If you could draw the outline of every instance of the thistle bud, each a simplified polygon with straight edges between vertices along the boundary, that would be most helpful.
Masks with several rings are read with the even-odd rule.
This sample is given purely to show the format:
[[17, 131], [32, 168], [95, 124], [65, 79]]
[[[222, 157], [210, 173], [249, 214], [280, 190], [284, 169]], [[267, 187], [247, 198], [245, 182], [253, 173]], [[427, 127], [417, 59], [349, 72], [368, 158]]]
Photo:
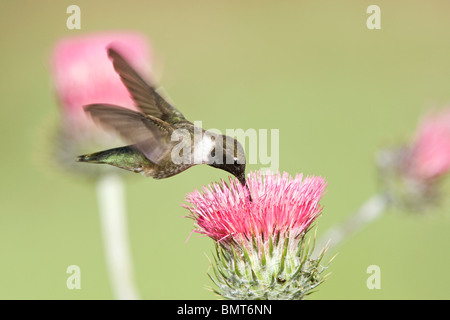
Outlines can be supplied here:
[[423, 119], [413, 140], [409, 145], [389, 148], [382, 150], [377, 154], [376, 161], [379, 170], [382, 186], [394, 204], [411, 211], [421, 211], [428, 207], [433, 206], [437, 203], [440, 197], [440, 180], [446, 175], [450, 168], [450, 110], [444, 110], [439, 113], [430, 114]]

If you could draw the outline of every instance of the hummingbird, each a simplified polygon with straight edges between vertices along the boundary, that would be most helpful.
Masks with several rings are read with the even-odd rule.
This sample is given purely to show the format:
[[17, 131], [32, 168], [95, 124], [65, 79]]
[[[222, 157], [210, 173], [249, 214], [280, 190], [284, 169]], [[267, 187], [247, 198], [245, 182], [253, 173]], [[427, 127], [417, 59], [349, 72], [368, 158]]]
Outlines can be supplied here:
[[130, 94], [139, 111], [131, 110], [120, 106], [108, 104], [91, 104], [83, 107], [85, 111], [93, 119], [96, 124], [107, 130], [115, 132], [129, 145], [79, 156], [76, 161], [110, 165], [158, 179], [167, 178], [178, 174], [195, 165], [204, 164], [227, 171], [236, 177], [242, 185], [246, 186], [245, 167], [245, 153], [241, 144], [235, 139], [229, 136], [213, 133], [195, 125], [184, 117], [182, 113], [158, 93], [154, 86], [144, 80], [114, 48], [108, 47], [107, 52], [115, 70]]

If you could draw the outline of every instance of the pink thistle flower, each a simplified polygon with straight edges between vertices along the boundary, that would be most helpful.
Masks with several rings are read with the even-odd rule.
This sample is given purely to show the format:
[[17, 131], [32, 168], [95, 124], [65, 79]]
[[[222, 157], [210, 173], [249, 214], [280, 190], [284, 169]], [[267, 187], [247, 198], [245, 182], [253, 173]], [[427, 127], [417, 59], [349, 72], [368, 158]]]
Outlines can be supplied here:
[[63, 116], [76, 118], [81, 117], [83, 122], [85, 115], [82, 106], [94, 103], [114, 104], [129, 108], [136, 109], [128, 91], [121, 81], [119, 76], [115, 71], [107, 55], [107, 48], [112, 45], [117, 50], [143, 75], [150, 74], [150, 53], [149, 46], [144, 36], [135, 33], [115, 32], [109, 32], [61, 39], [55, 46], [52, 58], [52, 72], [56, 92], [64, 112]]
[[97, 178], [97, 195], [105, 249], [105, 254], [111, 280], [111, 284], [115, 294], [120, 299], [136, 299], [138, 296], [133, 280], [131, 255], [129, 251], [126, 226], [126, 212], [123, 207], [125, 199], [121, 180], [110, 172], [121, 170], [114, 168], [95, 168], [80, 164], [75, 161], [76, 157], [89, 151], [113, 147], [118, 141], [103, 130], [97, 127], [91, 119], [86, 116], [83, 107], [89, 104], [97, 103], [119, 105], [126, 108], [137, 109], [128, 91], [115, 71], [113, 65], [108, 57], [107, 50], [111, 46], [129, 61], [137, 71], [144, 75], [149, 74], [150, 68], [150, 48], [145, 38], [140, 34], [129, 32], [108, 32], [61, 39], [56, 45], [52, 53], [51, 64], [54, 88], [61, 107], [62, 120], [56, 134], [56, 147], [54, 156], [66, 169]]
[[55, 92], [61, 107], [62, 120], [57, 137], [58, 144], [55, 156], [62, 165], [81, 172], [96, 173], [105, 170], [114, 170], [114, 168], [91, 168], [75, 163], [74, 159], [78, 155], [97, 149], [113, 147], [118, 143], [117, 138], [97, 127], [90, 118], [86, 116], [83, 106], [95, 103], [112, 104], [136, 110], [135, 105], [129, 93], [116, 72], [107, 54], [107, 48], [111, 46], [122, 54], [142, 76], [148, 75], [150, 71], [151, 54], [150, 47], [144, 36], [133, 32], [107, 32], [80, 36], [64, 38], [55, 45], [51, 59], [52, 75]]
[[446, 109], [439, 113], [429, 114], [421, 121], [416, 134], [412, 142], [408, 145], [381, 150], [378, 155], [377, 162], [383, 186], [390, 200], [400, 206], [412, 211], [420, 211], [435, 204], [439, 198], [439, 180], [444, 177], [450, 168], [450, 109]]
[[[324, 268], [318, 265], [324, 253], [324, 250], [316, 261], [310, 258], [311, 251], [309, 245], [305, 243], [305, 236], [312, 224], [321, 213], [322, 207], [319, 203], [325, 191], [326, 183], [322, 177], [307, 177], [303, 179], [302, 175], [296, 175], [294, 179], [286, 173], [279, 173], [263, 175], [255, 172], [248, 175], [247, 188], [231, 177], [229, 186], [224, 181], [203, 188], [203, 192], [195, 191], [187, 195], [186, 200], [191, 205], [185, 205], [196, 225], [194, 232], [208, 236], [216, 242], [217, 256], [216, 279], [212, 278], [219, 288], [216, 292], [224, 297], [234, 299], [301, 299], [314, 287], [323, 281], [318, 277]], [[250, 191], [252, 201], [248, 196]]]
[[235, 182], [230, 177], [230, 187], [223, 180], [221, 184], [214, 184], [204, 188], [202, 193], [198, 191], [188, 194], [186, 200], [193, 205], [188, 208], [199, 227], [194, 231], [206, 235], [217, 241], [226, 241], [227, 237], [236, 238], [242, 237], [249, 239], [255, 236], [261, 236], [261, 239], [267, 239], [272, 235], [280, 233], [289, 233], [295, 237], [306, 232], [311, 224], [320, 214], [322, 208], [319, 203], [326, 186], [325, 180], [320, 177], [308, 177], [304, 180], [300, 174], [291, 179], [288, 173], [268, 175], [263, 178], [260, 172], [250, 173], [247, 182], [253, 201], [249, 200], [247, 188]]
[[450, 168], [450, 109], [445, 109], [439, 113], [429, 114], [423, 119], [420, 125], [413, 144], [410, 157], [409, 168], [410, 174], [415, 176], [419, 179], [427, 180], [437, 178], [447, 173]]

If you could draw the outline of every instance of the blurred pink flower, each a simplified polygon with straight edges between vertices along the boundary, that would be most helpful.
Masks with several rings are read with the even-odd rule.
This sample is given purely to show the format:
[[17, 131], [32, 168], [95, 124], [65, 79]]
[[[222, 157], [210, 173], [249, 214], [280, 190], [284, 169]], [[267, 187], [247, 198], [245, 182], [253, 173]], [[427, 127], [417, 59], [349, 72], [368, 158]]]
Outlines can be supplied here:
[[392, 202], [410, 211], [421, 211], [436, 204], [440, 197], [439, 180], [450, 170], [450, 109], [445, 109], [437, 113], [431, 113], [424, 117], [420, 124], [416, 134], [413, 140], [410, 144], [397, 147], [391, 147], [379, 151], [376, 160], [384, 190]]
[[226, 241], [230, 238], [237, 239], [251, 239], [257, 237], [263, 240], [278, 234], [288, 234], [295, 237], [306, 232], [312, 223], [320, 214], [322, 207], [318, 204], [326, 188], [326, 181], [320, 177], [308, 177], [302, 180], [302, 175], [296, 175], [294, 179], [287, 173], [281, 173], [263, 175], [257, 171], [248, 175], [247, 183], [253, 200], [249, 200], [247, 188], [235, 180], [230, 179], [230, 185], [227, 185], [223, 180], [221, 184], [213, 184], [203, 188], [203, 192], [195, 191], [187, 195], [186, 199], [191, 205], [186, 207], [191, 213], [191, 217], [195, 220], [197, 227], [194, 232], [207, 235], [216, 241]]
[[62, 118], [53, 144], [56, 144], [55, 153], [52, 157], [65, 167], [83, 173], [96, 174], [115, 169], [86, 166], [75, 162], [75, 157], [81, 154], [117, 146], [119, 138], [97, 127], [94, 123], [84, 112], [83, 106], [94, 103], [100, 103], [113, 104], [132, 109], [136, 109], [134, 102], [119, 76], [115, 71], [107, 53], [107, 48], [111, 46], [125, 57], [141, 75], [144, 79], [150, 75], [151, 61], [150, 45], [144, 36], [138, 33], [130, 32], [105, 32], [65, 38], [63, 38], [55, 45], [51, 60], [52, 78], [57, 98], [60, 105]]
[[111, 62], [107, 55], [107, 48], [111, 45], [123, 55], [144, 77], [150, 73], [150, 50], [149, 45], [144, 36], [136, 33], [126, 32], [101, 33], [75, 37], [64, 38], [57, 43], [54, 49], [52, 59], [52, 69], [54, 86], [65, 116], [85, 119], [85, 114], [83, 109], [84, 105], [95, 103], [107, 103], [135, 109], [134, 103], [125, 87], [122, 83]]
[[121, 53], [144, 78], [150, 71], [150, 48], [144, 36], [130, 32], [110, 32], [64, 38], [55, 45], [51, 60], [51, 64], [54, 88], [60, 105], [62, 118], [52, 143], [55, 148], [51, 159], [57, 159], [62, 166], [71, 172], [82, 173], [84, 177], [97, 177], [97, 193], [104, 243], [106, 260], [113, 290], [118, 299], [137, 299], [138, 295], [133, 280], [131, 255], [129, 251], [126, 226], [126, 212], [123, 206], [125, 199], [121, 179], [107, 173], [121, 170], [114, 168], [101, 168], [104, 166], [86, 166], [75, 161], [78, 155], [111, 147], [117, 142], [116, 138], [96, 126], [91, 119], [87, 117], [83, 109], [85, 105], [96, 103], [113, 104], [128, 108], [136, 109], [135, 104], [108, 57], [107, 50], [110, 46]]
[[420, 179], [431, 179], [439, 177], [448, 172], [450, 168], [450, 109], [444, 109], [441, 112], [427, 115], [422, 121], [420, 125], [414, 142], [412, 148], [410, 157], [409, 168], [410, 174], [415, 176]]

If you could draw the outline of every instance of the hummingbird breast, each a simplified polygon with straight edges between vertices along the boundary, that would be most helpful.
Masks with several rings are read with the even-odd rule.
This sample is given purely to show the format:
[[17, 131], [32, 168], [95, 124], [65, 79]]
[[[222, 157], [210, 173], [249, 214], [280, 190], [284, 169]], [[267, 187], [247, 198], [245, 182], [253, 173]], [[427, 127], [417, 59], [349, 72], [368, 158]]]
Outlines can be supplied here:
[[208, 163], [210, 160], [211, 151], [215, 148], [215, 143], [211, 136], [201, 128], [193, 126], [192, 123], [188, 122], [177, 124], [176, 129], [180, 129], [187, 134], [179, 136], [183, 139], [174, 140], [175, 143], [172, 148], [165, 158], [158, 164], [152, 163], [149, 166], [143, 167], [141, 172], [146, 176], [150, 176], [156, 179], [162, 179], [170, 177], [182, 172], [195, 165]]
[[164, 163], [160, 165], [156, 165], [143, 167], [141, 173], [147, 177], [151, 176], [155, 179], [162, 179], [166, 178], [171, 177], [182, 172], [186, 170], [192, 166], [192, 164], [174, 164], [174, 163], [170, 161], [171, 162]]

